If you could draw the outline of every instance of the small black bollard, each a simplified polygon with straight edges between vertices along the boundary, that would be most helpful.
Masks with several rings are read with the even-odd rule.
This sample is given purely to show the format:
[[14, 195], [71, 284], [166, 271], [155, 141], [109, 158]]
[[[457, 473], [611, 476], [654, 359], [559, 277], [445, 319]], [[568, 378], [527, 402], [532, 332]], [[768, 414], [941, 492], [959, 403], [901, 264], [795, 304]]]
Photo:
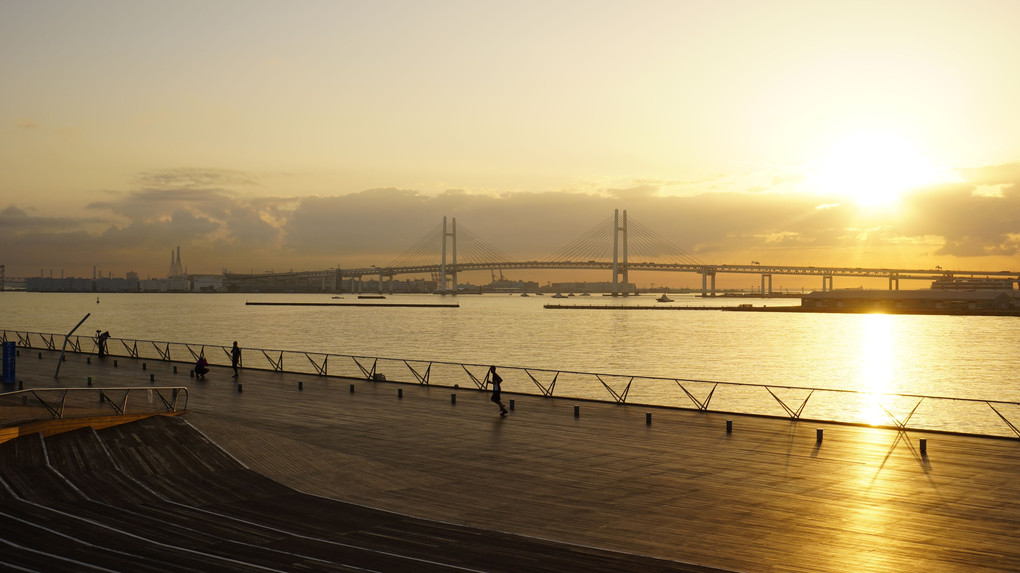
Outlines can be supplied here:
[[91, 357], [89, 356], [86, 357], [87, 363], [87, 364], [91, 364]]
[[18, 390], [23, 390], [24, 388], [23, 380], [19, 380], [18, 383]]
[[927, 439], [920, 439], [919, 441], [920, 449], [921, 454], [925, 454], [927, 450]]
[[646, 412], [646, 425], [651, 425], [652, 421], [652, 415], [650, 412]]
[[732, 420], [727, 420], [726, 423], [726, 431], [727, 433], [731, 433], [732, 431]]
[[38, 358], [41, 359], [42, 359], [42, 354], [40, 351], [38, 354]]
[[515, 408], [515, 401], [514, 399], [510, 399], [509, 402], [509, 408], [510, 410], [514, 410]]
[[352, 393], [352, 395], [355, 391], [355, 386], [354, 384], [350, 384], [350, 393]]
[[237, 391], [238, 393], [242, 393], [242, 385], [243, 384], [239, 383], [237, 385]]
[[146, 363], [142, 363], [142, 370], [146, 370], [147, 369], [147, 365]]
[[455, 404], [456, 402], [456, 393], [451, 393], [451, 404]]
[[823, 439], [823, 429], [818, 428], [820, 429], [816, 429], [816, 441], [820, 443]]
[[113, 363], [114, 367], [117, 367], [118, 365], [118, 361], [116, 360], [115, 359]]
[[154, 374], [150, 373], [150, 382], [154, 382]]
[[190, 369], [189, 376], [192, 378], [196, 377], [195, 376], [195, 371], [192, 369], [191, 371]]
[[298, 388], [299, 390], [303, 390], [303, 381], [298, 381]]
[[61, 358], [61, 362], [66, 361], [66, 355], [62, 355]]
[[91, 376], [87, 377], [87, 384], [88, 386], [92, 386], [92, 382], [93, 380]]
[[402, 392], [402, 388], [398, 388], [398, 392], [397, 394], [398, 398], [402, 398], [403, 396]]
[[173, 373], [176, 374], [178, 373], [178, 368], [175, 364], [173, 367]]
[[99, 396], [99, 402], [105, 402], [105, 398], [104, 394], [100, 393]]
[[580, 410], [580, 406], [579, 405], [575, 405], [574, 408], [574, 417], [577, 418], [579, 417]]

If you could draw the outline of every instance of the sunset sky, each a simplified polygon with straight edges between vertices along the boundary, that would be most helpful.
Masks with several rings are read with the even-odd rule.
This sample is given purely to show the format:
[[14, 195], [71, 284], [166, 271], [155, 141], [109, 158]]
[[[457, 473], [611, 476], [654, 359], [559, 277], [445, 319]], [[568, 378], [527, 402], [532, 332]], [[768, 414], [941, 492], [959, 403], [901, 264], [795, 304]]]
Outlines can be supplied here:
[[[1020, 5], [1019, 1], [556, 1], [262, 1], [250, 0], [98, 1], [0, 0], [0, 261], [10, 276], [91, 276], [93, 267], [117, 275], [165, 276], [177, 245], [190, 272], [298, 270], [389, 264], [447, 217], [517, 260], [543, 259], [580, 236], [618, 209], [706, 263], [933, 268], [1020, 271]], [[694, 274], [675, 282], [701, 284]]]

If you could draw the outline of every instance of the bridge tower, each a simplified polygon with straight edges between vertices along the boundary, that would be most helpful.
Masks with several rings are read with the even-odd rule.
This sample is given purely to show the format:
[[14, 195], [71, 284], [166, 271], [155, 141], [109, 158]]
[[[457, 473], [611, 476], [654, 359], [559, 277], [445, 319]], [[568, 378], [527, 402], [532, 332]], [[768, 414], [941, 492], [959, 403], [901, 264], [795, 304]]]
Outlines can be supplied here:
[[[456, 222], [456, 218], [452, 219], [451, 229], [448, 233], [447, 226], [447, 219], [444, 215], [443, 222], [442, 253], [441, 258], [439, 288], [440, 292], [446, 292], [449, 290], [456, 292], [458, 283], [457, 274]], [[447, 237], [451, 237], [452, 255], [451, 270], [448, 274], [447, 267]], [[447, 278], [449, 275], [452, 280], [452, 286], [447, 287]]]
[[[626, 297], [629, 293], [627, 291], [629, 282], [628, 275], [627, 221], [627, 211], [623, 210], [622, 227], [620, 220], [620, 213], [618, 209], [614, 211], [614, 231], [613, 264], [612, 292], [613, 296], [621, 295], [619, 283], [621, 276], [623, 281], [622, 295]], [[620, 263], [621, 237], [622, 235], [622, 267]]]

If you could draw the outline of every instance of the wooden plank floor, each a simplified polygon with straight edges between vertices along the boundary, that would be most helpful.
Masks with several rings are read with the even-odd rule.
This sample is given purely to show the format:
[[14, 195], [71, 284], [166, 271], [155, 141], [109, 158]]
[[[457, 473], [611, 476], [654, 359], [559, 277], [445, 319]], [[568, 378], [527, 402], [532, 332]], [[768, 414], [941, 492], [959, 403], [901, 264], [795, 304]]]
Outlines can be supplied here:
[[[300, 491], [428, 519], [738, 571], [1020, 571], [1020, 441], [931, 434], [516, 396], [516, 409], [503, 419], [482, 392], [459, 389], [453, 405], [450, 389], [244, 370], [240, 378], [244, 391], [239, 393], [227, 369], [215, 368], [204, 382], [188, 378], [186, 364], [174, 375], [169, 364], [119, 358], [119, 369], [71, 354], [61, 368], [60, 386], [84, 386], [87, 375], [99, 386], [146, 386], [154, 373], [157, 385], [187, 385], [190, 390], [189, 413], [183, 418], [252, 469]], [[17, 368], [26, 388], [54, 386], [55, 353], [22, 352]], [[919, 452], [918, 439], [927, 438], [928, 453]], [[816, 428], [824, 428], [824, 441], [816, 442]], [[645, 425], [645, 412], [653, 412], [653, 424]], [[733, 433], [724, 431], [727, 419], [733, 420]]]

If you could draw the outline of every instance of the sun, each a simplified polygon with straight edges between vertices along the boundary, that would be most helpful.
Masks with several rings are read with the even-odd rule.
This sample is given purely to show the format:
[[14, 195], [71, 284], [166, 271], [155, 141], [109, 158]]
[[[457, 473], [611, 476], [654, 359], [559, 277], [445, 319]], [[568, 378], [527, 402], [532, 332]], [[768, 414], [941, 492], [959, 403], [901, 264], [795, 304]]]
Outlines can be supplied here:
[[843, 140], [833, 147], [815, 169], [813, 178], [819, 192], [845, 197], [863, 206], [887, 206], [895, 204], [902, 192], [918, 186], [934, 182], [938, 179], [938, 173], [930, 161], [905, 140], [890, 134], [877, 132], [855, 134]]

